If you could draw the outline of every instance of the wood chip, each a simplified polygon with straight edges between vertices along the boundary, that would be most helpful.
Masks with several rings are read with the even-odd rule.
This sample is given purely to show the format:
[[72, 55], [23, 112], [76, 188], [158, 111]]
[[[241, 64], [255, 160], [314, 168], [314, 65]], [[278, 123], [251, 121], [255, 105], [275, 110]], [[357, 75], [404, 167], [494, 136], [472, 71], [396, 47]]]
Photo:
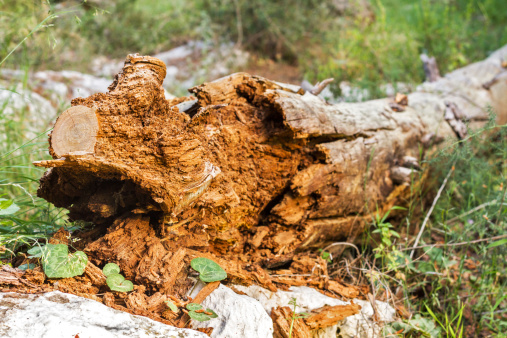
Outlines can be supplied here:
[[312, 311], [313, 314], [309, 317], [305, 319], [306, 325], [312, 330], [314, 330], [334, 325], [345, 318], [356, 314], [360, 312], [362, 306], [352, 303], [349, 305], [326, 306], [316, 310]]
[[289, 338], [290, 336], [293, 338], [311, 338], [312, 336], [309, 328], [305, 323], [303, 319], [299, 318], [294, 320], [292, 335], [290, 335], [290, 328], [292, 320], [292, 310], [288, 307], [278, 307], [272, 309], [271, 316], [273, 321], [274, 331], [273, 338]]

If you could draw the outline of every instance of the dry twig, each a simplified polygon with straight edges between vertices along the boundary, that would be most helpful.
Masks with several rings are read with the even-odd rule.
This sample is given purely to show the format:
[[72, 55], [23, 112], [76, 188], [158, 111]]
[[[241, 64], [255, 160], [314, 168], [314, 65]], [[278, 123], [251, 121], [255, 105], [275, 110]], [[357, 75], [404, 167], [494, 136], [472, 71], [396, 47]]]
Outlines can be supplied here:
[[507, 235], [502, 235], [498, 236], [482, 239], [470, 241], [455, 243], [432, 244], [431, 244], [419, 246], [415, 246], [410, 248], [400, 249], [400, 251], [415, 250], [418, 249], [428, 247], [443, 247], [454, 246], [458, 246], [477, 243], [482, 242], [507, 238]]
[[[444, 188], [445, 188], [447, 182], [451, 175], [454, 170], [454, 167], [455, 163], [453, 163], [452, 167], [449, 171], [442, 184], [438, 191], [437, 195], [434, 200], [424, 220], [420, 230], [416, 238], [414, 245], [414, 247], [417, 247], [417, 245], [421, 237], [427, 223], [432, 213], [434, 208], [442, 193]], [[411, 260], [412, 259], [415, 249], [413, 249], [410, 255]]]

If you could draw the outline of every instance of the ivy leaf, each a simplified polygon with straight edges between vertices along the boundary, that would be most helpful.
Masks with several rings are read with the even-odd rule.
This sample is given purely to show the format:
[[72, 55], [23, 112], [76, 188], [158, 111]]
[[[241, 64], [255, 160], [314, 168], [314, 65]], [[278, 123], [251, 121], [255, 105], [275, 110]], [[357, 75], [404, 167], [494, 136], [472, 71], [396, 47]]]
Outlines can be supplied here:
[[211, 317], [210, 316], [205, 314], [206, 313], [199, 313], [192, 311], [191, 311], [188, 313], [192, 320], [193, 319], [202, 322], [210, 320]]
[[18, 269], [25, 271], [29, 269], [33, 269], [37, 266], [35, 264], [31, 263], [29, 264], [25, 264], [18, 266]]
[[218, 316], [214, 311], [210, 309], [206, 309], [206, 312], [209, 312], [213, 314], [208, 316], [210, 316], [210, 318], [217, 318]]
[[125, 278], [120, 274], [112, 274], [107, 277], [106, 282], [109, 287], [112, 291], [126, 292], [134, 290], [133, 289], [133, 284], [131, 281], [125, 280]]
[[14, 200], [9, 200], [2, 198], [0, 198], [0, 216], [6, 215], [10, 215], [16, 213], [20, 208], [12, 201]]
[[47, 244], [43, 253], [42, 262], [44, 271], [48, 278], [69, 278], [83, 274], [88, 261], [87, 255], [83, 251], [78, 251], [73, 254], [68, 254], [68, 246], [63, 244]]
[[178, 307], [171, 301], [169, 300], [167, 300], [163, 302], [167, 303], [166, 304], [171, 310], [172, 311], [176, 313], [180, 312], [179, 311]]
[[215, 262], [207, 258], [201, 257], [192, 260], [191, 265], [193, 269], [199, 272], [199, 278], [204, 282], [210, 282], [219, 281], [227, 278], [227, 274], [224, 269], [223, 269]]
[[113, 274], [119, 274], [120, 270], [120, 268], [117, 264], [113, 263], [107, 263], [102, 270], [104, 275], [107, 277]]
[[200, 304], [194, 303], [190, 303], [186, 305], [187, 310], [191, 311], [195, 311], [200, 310], [203, 308]]
[[31, 255], [27, 257], [30, 258], [41, 258], [44, 254], [45, 256], [45, 251], [48, 249], [44, 246], [46, 245], [36, 245], [26, 252]]

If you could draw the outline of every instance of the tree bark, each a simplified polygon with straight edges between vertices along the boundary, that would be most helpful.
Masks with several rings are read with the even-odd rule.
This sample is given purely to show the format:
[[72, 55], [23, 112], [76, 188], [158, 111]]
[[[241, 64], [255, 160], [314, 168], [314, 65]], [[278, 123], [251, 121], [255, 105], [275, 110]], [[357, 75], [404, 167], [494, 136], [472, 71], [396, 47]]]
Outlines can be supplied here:
[[501, 63], [507, 56], [507, 45], [485, 60], [455, 71], [431, 83], [425, 83], [405, 100], [382, 99], [359, 103], [330, 104], [298, 87], [275, 82], [240, 72], [190, 89], [198, 101], [187, 98], [165, 100], [162, 85], [166, 67], [159, 59], [135, 55], [128, 56], [121, 74], [117, 75], [108, 93], [72, 100], [72, 107], [60, 116], [49, 139], [53, 160], [35, 162], [39, 166], [50, 168], [41, 180], [38, 195], [60, 207], [69, 208], [69, 217], [111, 226], [109, 235], [89, 246], [89, 251], [102, 259], [112, 255], [132, 269], [132, 275], [143, 275], [139, 270], [143, 263], [154, 266], [142, 258], [155, 255], [153, 247], [163, 248], [167, 255], [159, 259], [168, 260], [183, 248], [256, 262], [282, 257], [335, 241], [354, 241], [375, 214], [385, 212], [395, 205], [400, 205], [426, 177], [418, 168], [424, 152], [446, 138], [459, 138], [459, 132], [443, 117], [447, 107], [457, 107], [471, 126], [479, 126], [488, 119], [488, 105], [496, 111], [499, 123], [507, 122], [507, 80], [502, 77], [486, 89], [481, 86], [502, 71]]

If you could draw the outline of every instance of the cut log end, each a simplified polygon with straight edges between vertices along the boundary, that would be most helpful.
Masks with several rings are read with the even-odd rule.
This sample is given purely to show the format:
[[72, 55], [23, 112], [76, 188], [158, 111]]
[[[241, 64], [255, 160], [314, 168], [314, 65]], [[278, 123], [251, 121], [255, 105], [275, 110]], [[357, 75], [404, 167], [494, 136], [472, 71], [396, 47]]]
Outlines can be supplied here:
[[99, 125], [95, 110], [84, 106], [76, 106], [68, 109], [58, 118], [50, 137], [50, 153], [55, 158], [61, 158], [72, 153], [94, 153]]

